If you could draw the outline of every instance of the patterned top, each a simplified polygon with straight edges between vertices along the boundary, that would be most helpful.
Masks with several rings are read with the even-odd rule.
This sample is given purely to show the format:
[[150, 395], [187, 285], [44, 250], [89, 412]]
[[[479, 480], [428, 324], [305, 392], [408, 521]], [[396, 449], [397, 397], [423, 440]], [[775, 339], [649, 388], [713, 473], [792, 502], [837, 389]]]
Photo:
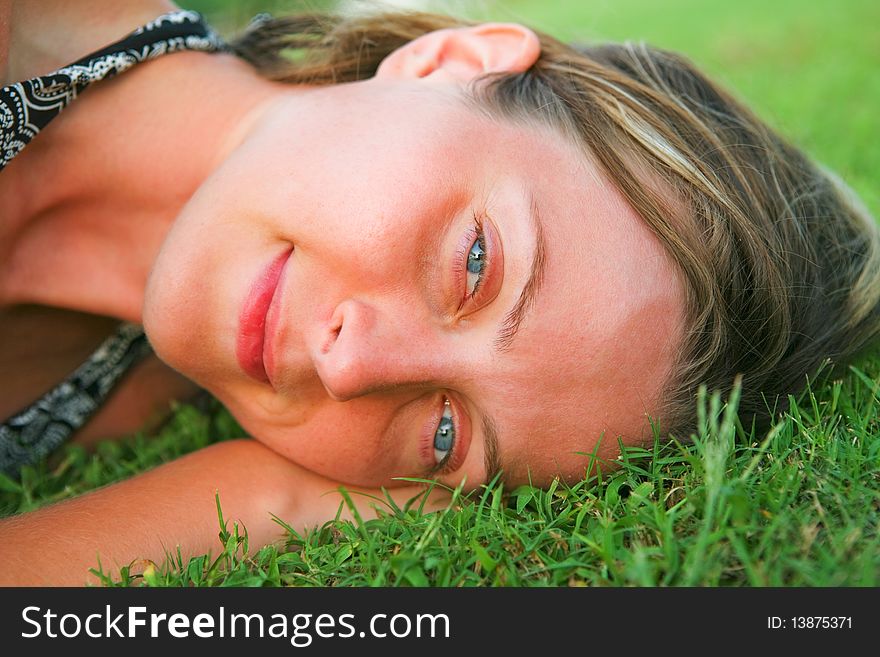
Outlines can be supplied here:
[[[196, 11], [179, 11], [162, 15], [113, 44], [49, 74], [0, 88], [0, 172], [42, 129], [91, 84], [118, 74], [141, 62], [166, 54], [185, 50], [210, 51], [225, 50], [225, 45]], [[140, 325], [123, 322], [76, 371], [30, 406], [16, 413], [0, 425], [0, 472], [17, 477], [23, 465], [37, 462], [59, 446], [88, 421], [129, 369], [152, 351]]]

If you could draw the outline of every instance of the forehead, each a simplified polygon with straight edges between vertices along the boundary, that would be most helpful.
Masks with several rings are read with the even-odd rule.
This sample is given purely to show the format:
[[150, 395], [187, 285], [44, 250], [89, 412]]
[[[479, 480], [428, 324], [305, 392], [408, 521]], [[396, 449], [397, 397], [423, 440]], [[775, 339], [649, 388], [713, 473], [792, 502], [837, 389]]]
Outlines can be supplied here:
[[499, 369], [487, 404], [498, 425], [502, 458], [507, 478], [514, 481], [539, 480], [559, 474], [578, 477], [600, 438], [599, 455], [607, 459], [617, 455], [619, 435], [629, 444], [649, 434], [648, 414], [656, 418], [659, 392], [670, 374], [681, 333], [684, 299], [681, 278], [663, 246], [592, 159], [566, 138], [548, 129], [520, 126], [512, 128], [516, 137], [500, 141], [508, 173], [533, 196], [546, 242], [545, 271], [540, 291], [511, 348], [497, 363]]

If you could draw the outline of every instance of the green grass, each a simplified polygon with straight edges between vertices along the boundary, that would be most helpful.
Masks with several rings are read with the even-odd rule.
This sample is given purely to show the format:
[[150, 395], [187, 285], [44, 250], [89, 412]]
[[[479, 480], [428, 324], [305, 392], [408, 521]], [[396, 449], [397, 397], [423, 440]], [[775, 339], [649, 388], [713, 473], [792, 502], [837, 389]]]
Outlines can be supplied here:
[[[377, 515], [354, 522], [330, 522], [305, 537], [290, 530], [285, 550], [248, 544], [246, 530], [219, 517], [217, 550], [185, 562], [175, 555], [136, 578], [125, 572], [104, 573], [107, 585], [487, 586], [624, 586], [628, 585], [779, 586], [879, 586], [880, 577], [880, 357], [874, 357], [841, 378], [807, 390], [768, 435], [752, 435], [737, 425], [735, 397], [726, 403], [709, 393], [699, 399], [704, 419], [692, 445], [666, 444], [658, 437], [652, 450], [629, 449], [614, 472], [599, 465], [577, 485], [507, 490], [496, 484], [467, 495], [457, 494], [448, 510], [422, 516], [417, 509], [377, 504]], [[474, 17], [524, 21], [569, 40], [638, 39], [685, 53], [755, 107], [760, 115], [850, 182], [876, 214], [880, 208], [880, 150], [875, 145], [880, 126], [880, 38], [880, 4], [870, 0], [802, 3], [793, 0], [720, 2], [627, 0], [553, 3], [521, 0], [514, 2], [484, 2]], [[157, 436], [101, 445], [96, 454], [67, 448], [58, 464], [26, 469], [20, 483], [0, 478], [0, 516], [28, 510], [121, 479], [214, 441], [241, 435], [236, 422], [221, 408], [208, 415], [183, 406]], [[226, 27], [259, 9], [260, 3], [238, 3], [237, 15], [224, 19], [224, 3], [213, 0], [184, 2]]]
[[[317, 586], [878, 586], [880, 577], [880, 360], [875, 359], [843, 379], [806, 391], [769, 435], [755, 437], [743, 431], [736, 417], [736, 396], [724, 404], [718, 395], [700, 395], [701, 427], [692, 446], [656, 442], [653, 450], [627, 449], [615, 472], [599, 467], [573, 487], [557, 483], [544, 490], [525, 486], [508, 492], [496, 484], [464, 496], [458, 491], [448, 509], [434, 514], [418, 514], [417, 500], [409, 509], [374, 501], [377, 518], [330, 522], [305, 537], [289, 528], [286, 549], [248, 545], [245, 528], [218, 518], [218, 543], [214, 553], [185, 561], [174, 555], [141, 577], [124, 572], [103, 574], [107, 585], [201, 586], [280, 585]], [[104, 444], [96, 455], [72, 448], [52, 473], [44, 466], [27, 469], [20, 485], [3, 479], [2, 512], [24, 511], [119, 479], [220, 438], [237, 436], [237, 425], [223, 410], [207, 415], [183, 406], [157, 438]]]

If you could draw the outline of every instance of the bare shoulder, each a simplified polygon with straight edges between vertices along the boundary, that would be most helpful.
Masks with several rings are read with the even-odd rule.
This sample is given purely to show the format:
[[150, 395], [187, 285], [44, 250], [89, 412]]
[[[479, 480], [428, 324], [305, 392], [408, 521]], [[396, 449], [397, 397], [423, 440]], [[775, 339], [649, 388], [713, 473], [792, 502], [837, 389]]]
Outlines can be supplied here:
[[11, 18], [12, 6], [12, 0], [0, 0], [0, 85], [8, 84], [9, 80], [7, 75], [9, 51], [9, 42]]
[[123, 37], [134, 29], [161, 14], [179, 8], [169, 0], [129, 0], [123, 3], [113, 0], [79, 0], [72, 2], [65, 0], [0, 0], [0, 80], [8, 83], [48, 73]]

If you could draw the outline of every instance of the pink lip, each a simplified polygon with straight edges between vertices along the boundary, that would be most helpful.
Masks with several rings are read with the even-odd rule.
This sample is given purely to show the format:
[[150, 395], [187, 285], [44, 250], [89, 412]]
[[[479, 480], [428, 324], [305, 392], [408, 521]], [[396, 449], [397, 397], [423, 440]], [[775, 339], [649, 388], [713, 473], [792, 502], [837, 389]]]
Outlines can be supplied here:
[[261, 273], [250, 289], [239, 317], [239, 328], [236, 345], [236, 357], [243, 371], [252, 378], [260, 382], [266, 383], [270, 382], [264, 360], [264, 347], [266, 343], [267, 315], [277, 292], [284, 267], [293, 249], [286, 251], [273, 260]]

